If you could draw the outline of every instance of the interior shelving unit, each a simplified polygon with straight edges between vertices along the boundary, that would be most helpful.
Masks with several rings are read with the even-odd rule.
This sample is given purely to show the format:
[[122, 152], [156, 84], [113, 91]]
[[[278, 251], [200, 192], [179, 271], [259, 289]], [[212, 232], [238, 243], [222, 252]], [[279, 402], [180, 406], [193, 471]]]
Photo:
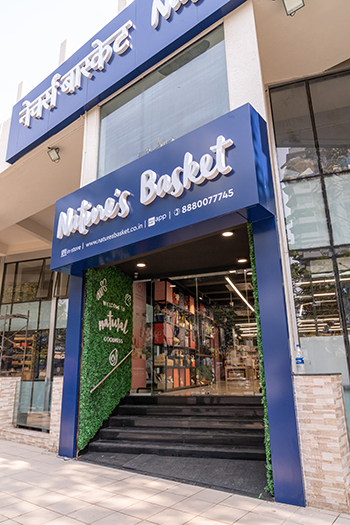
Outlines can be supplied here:
[[215, 374], [214, 362], [215, 358], [215, 350], [218, 346], [218, 339], [215, 335], [213, 312], [200, 302], [196, 311], [194, 297], [183, 292], [168, 280], [154, 282], [153, 296], [154, 300], [153, 349], [153, 358], [154, 385], [156, 390], [165, 392], [213, 382]]

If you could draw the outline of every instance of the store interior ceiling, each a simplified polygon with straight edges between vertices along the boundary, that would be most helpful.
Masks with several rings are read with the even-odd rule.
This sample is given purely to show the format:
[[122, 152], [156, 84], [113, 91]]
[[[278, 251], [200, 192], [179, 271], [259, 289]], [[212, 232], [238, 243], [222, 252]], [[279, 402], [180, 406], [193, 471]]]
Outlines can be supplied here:
[[[192, 295], [196, 296], [196, 287], [206, 303], [221, 306], [232, 306], [238, 315], [246, 315], [247, 307], [237, 294], [230, 286], [225, 277], [229, 277], [232, 282], [248, 301], [253, 306], [253, 286], [252, 288], [247, 228], [245, 224], [231, 229], [233, 236], [227, 237], [222, 236], [223, 231], [191, 241], [145, 254], [125, 260], [117, 265], [119, 269], [139, 280], [163, 279], [167, 278], [187, 288]], [[143, 268], [138, 267], [139, 262], [145, 264]]]

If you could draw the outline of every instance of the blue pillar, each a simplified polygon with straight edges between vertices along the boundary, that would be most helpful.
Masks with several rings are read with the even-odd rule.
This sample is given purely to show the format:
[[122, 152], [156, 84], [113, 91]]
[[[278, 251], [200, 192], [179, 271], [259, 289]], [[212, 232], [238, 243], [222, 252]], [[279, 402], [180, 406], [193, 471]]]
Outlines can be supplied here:
[[275, 217], [253, 223], [253, 231], [259, 299], [266, 384], [273, 474], [276, 501], [305, 507], [305, 502], [294, 399], [290, 353], [286, 310], [282, 271]]
[[66, 339], [62, 405], [60, 434], [59, 449], [59, 455], [72, 458], [75, 457], [77, 425], [79, 390], [80, 365], [83, 304], [83, 294], [84, 290], [83, 275], [77, 276], [71, 275], [70, 280], [68, 317]]

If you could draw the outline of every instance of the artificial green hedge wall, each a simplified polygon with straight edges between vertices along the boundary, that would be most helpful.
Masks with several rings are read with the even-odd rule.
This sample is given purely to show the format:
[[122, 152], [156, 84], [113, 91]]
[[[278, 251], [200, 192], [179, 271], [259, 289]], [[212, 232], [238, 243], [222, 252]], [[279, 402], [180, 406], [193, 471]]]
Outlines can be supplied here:
[[132, 278], [114, 267], [100, 269], [91, 269], [86, 272], [86, 296], [84, 316], [83, 343], [80, 391], [78, 449], [83, 449], [101, 427], [104, 420], [108, 418], [121, 399], [131, 390], [131, 355], [90, 395], [90, 391], [112, 370], [116, 363], [121, 361], [132, 349], [133, 319], [133, 283]]
[[267, 404], [264, 362], [261, 331], [260, 314], [258, 292], [255, 256], [252, 224], [248, 223], [247, 227], [249, 240], [250, 254], [250, 258], [252, 270], [252, 279], [255, 311], [257, 326], [257, 340], [259, 356], [260, 380], [262, 391], [262, 402], [264, 409], [265, 448], [266, 452], [267, 486], [265, 489], [273, 496], [274, 494], [274, 488], [272, 466], [271, 451], [269, 427]]

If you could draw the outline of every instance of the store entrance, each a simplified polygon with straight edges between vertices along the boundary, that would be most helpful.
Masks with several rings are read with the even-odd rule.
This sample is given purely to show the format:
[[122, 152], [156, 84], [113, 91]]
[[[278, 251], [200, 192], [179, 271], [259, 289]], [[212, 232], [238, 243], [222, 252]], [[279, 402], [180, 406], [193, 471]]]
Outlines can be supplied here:
[[254, 395], [260, 392], [258, 351], [256, 337], [256, 323], [253, 305], [251, 274], [250, 268], [228, 272], [217, 272], [177, 277], [153, 282], [153, 357], [153, 390], [165, 394], [202, 395]]
[[260, 394], [259, 360], [257, 344], [257, 329], [254, 305], [252, 275], [246, 226], [242, 225], [229, 232], [223, 232], [179, 246], [175, 246], [120, 265], [121, 269], [130, 271], [131, 263], [136, 269], [134, 276], [134, 331], [133, 376], [131, 393], [146, 393], [169, 395], [229, 395], [250, 396]]

